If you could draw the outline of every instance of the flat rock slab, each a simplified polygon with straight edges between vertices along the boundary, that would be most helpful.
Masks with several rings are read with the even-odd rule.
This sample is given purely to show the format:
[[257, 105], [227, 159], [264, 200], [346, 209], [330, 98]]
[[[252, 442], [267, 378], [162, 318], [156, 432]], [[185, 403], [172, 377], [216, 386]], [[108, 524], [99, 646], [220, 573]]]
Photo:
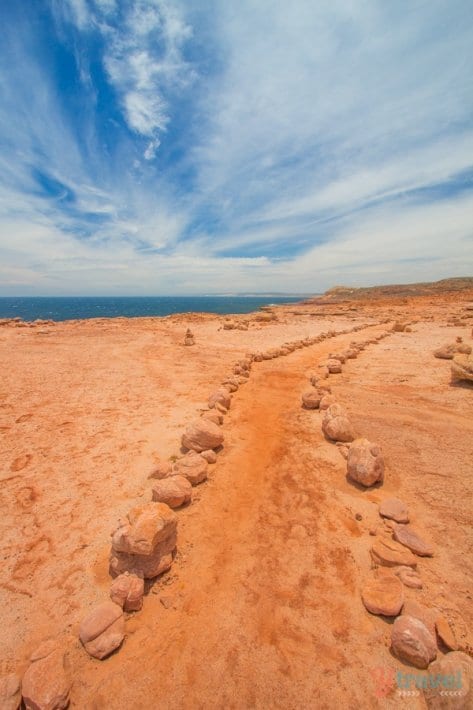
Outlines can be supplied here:
[[363, 604], [370, 613], [387, 616], [397, 616], [402, 608], [404, 601], [404, 592], [402, 583], [399, 578], [393, 575], [384, 575], [382, 576], [373, 578], [366, 582], [362, 589], [361, 593]]
[[397, 566], [403, 566], [416, 567], [417, 563], [415, 556], [405, 547], [390, 538], [384, 537], [379, 537], [374, 543], [371, 549], [371, 554], [373, 561], [377, 564], [388, 567]]
[[408, 507], [399, 499], [394, 497], [385, 499], [379, 506], [379, 513], [382, 517], [394, 520], [395, 522], [402, 523], [409, 523]]
[[408, 525], [396, 525], [393, 531], [393, 535], [395, 540], [403, 545], [419, 556], [426, 556], [431, 557], [434, 553], [433, 547], [425, 541]]

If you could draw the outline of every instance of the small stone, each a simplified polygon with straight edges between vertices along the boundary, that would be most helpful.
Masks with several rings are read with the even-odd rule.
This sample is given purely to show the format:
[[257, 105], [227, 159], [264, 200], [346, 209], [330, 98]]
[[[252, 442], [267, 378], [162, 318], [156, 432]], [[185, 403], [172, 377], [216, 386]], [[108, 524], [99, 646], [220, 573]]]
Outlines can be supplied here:
[[402, 608], [404, 601], [404, 595], [403, 586], [400, 580], [395, 576], [383, 575], [372, 579], [365, 583], [361, 592], [362, 600], [366, 608], [370, 613], [387, 616], [397, 616]]
[[162, 479], [170, 475], [172, 470], [172, 464], [169, 462], [163, 462], [165, 463], [158, 464], [154, 470], [149, 474], [148, 479]]
[[143, 603], [144, 589], [144, 580], [136, 575], [125, 572], [114, 579], [111, 586], [110, 593], [111, 601], [123, 608], [125, 612], [139, 611], [142, 607]]
[[164, 503], [174, 509], [191, 502], [192, 498], [192, 484], [187, 478], [181, 475], [175, 475], [157, 482], [152, 489], [152, 501]]
[[418, 589], [422, 589], [423, 586], [422, 581], [418, 573], [410, 567], [406, 566], [400, 566], [394, 570], [394, 571], [404, 585], [410, 588]]
[[182, 444], [185, 448], [199, 452], [210, 449], [215, 449], [219, 447], [223, 444], [224, 438], [222, 431], [217, 425], [207, 419], [202, 417], [188, 427], [182, 438]]
[[336, 399], [334, 395], [328, 393], [324, 395], [320, 401], [319, 408], [320, 410], [324, 410], [328, 409], [331, 405], [336, 403]]
[[166, 610], [167, 609], [172, 608], [173, 604], [173, 601], [171, 597], [165, 596], [161, 596], [160, 598], [160, 602]]
[[313, 389], [303, 393], [302, 398], [302, 404], [304, 408], [309, 410], [318, 409], [320, 404], [321, 396], [317, 389]]
[[326, 365], [327, 369], [330, 374], [340, 374], [342, 371], [342, 363], [337, 359], [331, 358], [327, 361]]
[[355, 434], [346, 412], [339, 404], [333, 404], [326, 410], [322, 424], [322, 429], [325, 435], [330, 439], [334, 441], [349, 442], [353, 441], [355, 438]]
[[215, 464], [217, 460], [217, 456], [215, 452], [214, 451], [209, 449], [200, 453], [200, 456], [206, 460], [208, 464]]
[[231, 395], [229, 391], [226, 387], [221, 387], [210, 395], [208, 402], [208, 405], [210, 409], [214, 408], [217, 403], [220, 403], [227, 411], [230, 407], [231, 403]]
[[380, 516], [393, 520], [399, 523], [409, 523], [409, 518], [407, 506], [399, 499], [394, 497], [392, 498], [388, 498], [382, 501], [379, 507], [379, 512]]
[[17, 710], [19, 707], [21, 699], [20, 680], [16, 674], [11, 673], [0, 678], [0, 706], [1, 710]]
[[223, 424], [224, 419], [223, 415], [214, 409], [210, 410], [208, 410], [202, 413], [201, 417], [210, 421], [217, 425], [219, 425]]
[[391, 640], [391, 648], [394, 655], [402, 661], [409, 663], [420, 669], [426, 669], [431, 661], [435, 660], [437, 653], [437, 648], [435, 639], [426, 626], [419, 620], [411, 616], [403, 615], [395, 619], [392, 627]]
[[206, 480], [208, 473], [208, 463], [205, 457], [192, 451], [180, 459], [175, 463], [173, 471], [173, 476], [185, 477], [192, 485], [196, 485]]
[[428, 677], [438, 682], [429, 683], [427, 688], [422, 690], [428, 710], [471, 710], [473, 706], [473, 660], [465, 653], [458, 651], [453, 651], [431, 663], [428, 668]]
[[355, 518], [358, 521], [362, 521], [363, 519], [362, 515], [360, 513], [356, 513]]
[[390, 538], [384, 537], [379, 537], [374, 543], [370, 551], [373, 561], [377, 564], [388, 567], [403, 566], [416, 567], [417, 563], [415, 556], [406, 548]]
[[408, 525], [396, 525], [393, 532], [394, 539], [406, 547], [419, 556], [426, 556], [431, 557], [434, 553], [432, 546], [426, 542]]
[[348, 453], [347, 464], [347, 474], [350, 479], [366, 487], [371, 486], [378, 482], [382, 482], [384, 477], [384, 461], [379, 447], [368, 440], [363, 438], [358, 438], [350, 446]]
[[439, 614], [435, 621], [435, 626], [438, 637], [447, 648], [452, 651], [458, 651], [458, 644], [453, 631], [445, 617]]
[[53, 642], [46, 642], [32, 655], [30, 664], [23, 677], [21, 685], [21, 692], [26, 710], [62, 710], [68, 706], [71, 683], [65, 672], [64, 659], [64, 652]]
[[111, 601], [107, 601], [94, 608], [85, 618], [82, 622], [80, 628], [79, 637], [87, 652], [92, 656], [101, 660], [109, 655], [118, 648], [124, 640], [125, 630], [123, 612], [121, 607]]

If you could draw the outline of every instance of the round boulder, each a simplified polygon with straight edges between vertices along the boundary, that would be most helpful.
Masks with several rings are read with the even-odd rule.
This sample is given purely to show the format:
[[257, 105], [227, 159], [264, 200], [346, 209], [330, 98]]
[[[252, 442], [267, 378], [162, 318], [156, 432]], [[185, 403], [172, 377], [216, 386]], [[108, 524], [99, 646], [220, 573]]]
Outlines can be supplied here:
[[395, 620], [392, 627], [391, 640], [391, 649], [395, 656], [400, 660], [411, 664], [420, 669], [426, 669], [429, 665], [437, 656], [437, 647], [435, 638], [424, 624], [420, 620], [408, 615], [402, 615]]
[[222, 431], [216, 424], [207, 418], [202, 417], [188, 427], [182, 438], [182, 445], [187, 449], [199, 452], [210, 449], [215, 449], [219, 447], [223, 444], [224, 438]]
[[384, 461], [378, 446], [363, 438], [358, 438], [350, 446], [347, 461], [347, 474], [350, 479], [366, 487], [371, 486], [378, 482], [382, 482], [384, 477]]
[[173, 475], [168, 478], [159, 481], [152, 487], [152, 501], [164, 503], [171, 508], [177, 508], [192, 501], [192, 485], [190, 481], [182, 475]]

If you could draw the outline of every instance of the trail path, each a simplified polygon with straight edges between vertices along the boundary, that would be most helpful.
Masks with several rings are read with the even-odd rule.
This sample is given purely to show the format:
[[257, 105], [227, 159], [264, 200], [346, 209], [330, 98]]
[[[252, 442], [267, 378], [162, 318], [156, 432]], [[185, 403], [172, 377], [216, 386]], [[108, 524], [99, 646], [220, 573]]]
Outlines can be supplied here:
[[[147, 598], [143, 612], [127, 625], [132, 632], [120, 653], [101, 664], [91, 664], [79, 656], [77, 674], [83, 684], [75, 683], [72, 707], [83, 707], [92, 696], [95, 708], [333, 708], [335, 697], [344, 697], [344, 707], [377, 707], [370, 668], [388, 664], [392, 659], [379, 641], [384, 629], [374, 627], [358, 600], [360, 556], [368, 572], [369, 558], [366, 551], [357, 547], [362, 532], [350, 503], [359, 499], [359, 492], [345, 480], [345, 462], [336, 446], [325, 441], [320, 430], [320, 413], [302, 410], [299, 395], [307, 388], [309, 371], [315, 372], [318, 360], [354, 339], [350, 333], [276, 360], [255, 364], [250, 382], [238, 391], [225, 424], [226, 445], [208, 484], [197, 491], [199, 500], [180, 514], [179, 557], [168, 579], [159, 582]], [[381, 657], [373, 658], [372, 641], [378, 641]], [[357, 334], [360, 338], [385, 330], [379, 327]], [[172, 606], [167, 610], [159, 600], [162, 595]]]

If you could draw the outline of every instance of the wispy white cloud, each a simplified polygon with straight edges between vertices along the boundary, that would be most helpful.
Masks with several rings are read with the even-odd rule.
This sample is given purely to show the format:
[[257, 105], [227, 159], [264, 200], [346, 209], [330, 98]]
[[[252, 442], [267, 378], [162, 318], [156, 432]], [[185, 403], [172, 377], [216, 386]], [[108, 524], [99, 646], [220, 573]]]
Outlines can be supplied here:
[[[73, 53], [84, 94], [79, 116], [73, 116], [31, 27], [8, 38], [5, 69], [0, 69], [0, 133], [5, 149], [0, 158], [0, 229], [3, 292], [29, 290], [46, 293], [131, 293], [214, 292], [232, 290], [318, 290], [340, 282], [354, 283], [434, 278], [463, 273], [473, 259], [472, 134], [473, 82], [468, 67], [473, 59], [472, 8], [466, 0], [393, 3], [297, 0], [286, 5], [270, 0], [229, 3], [153, 0], [69, 0], [50, 2], [65, 45]], [[89, 44], [94, 46], [118, 114], [100, 125], [101, 86], [94, 83]], [[111, 148], [102, 136], [115, 122], [125, 125]], [[51, 188], [41, 192], [41, 175]]]

